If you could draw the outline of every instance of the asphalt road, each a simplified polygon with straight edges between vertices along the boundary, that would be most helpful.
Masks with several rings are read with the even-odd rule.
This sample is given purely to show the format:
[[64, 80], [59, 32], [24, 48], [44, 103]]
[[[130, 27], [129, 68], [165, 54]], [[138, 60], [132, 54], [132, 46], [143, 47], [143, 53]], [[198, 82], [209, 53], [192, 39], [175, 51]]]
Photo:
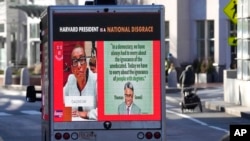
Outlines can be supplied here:
[[240, 124], [249, 123], [250, 121], [250, 120], [245, 119], [237, 117], [221, 112], [212, 111], [207, 109], [204, 109], [204, 105], [203, 108], [203, 112], [201, 113], [197, 107], [194, 111], [187, 111], [186, 110], [184, 114], [181, 113], [181, 109], [179, 105], [176, 103], [172, 103], [169, 101], [167, 101], [167, 108], [166, 112], [167, 122], [167, 128], [166, 132], [167, 134], [167, 138], [166, 136], [167, 141], [220, 141], [221, 137], [227, 133], [229, 132], [229, 125], [232, 124]]
[[[181, 112], [180, 106], [178, 104], [179, 98], [179, 94], [167, 94], [166, 97], [166, 114], [167, 122], [166, 137], [167, 141], [219, 141], [221, 137], [229, 131], [229, 125], [237, 123], [241, 124], [250, 122], [249, 120], [233, 116], [225, 113], [208, 110], [203, 107], [204, 111], [201, 113], [197, 108], [194, 112], [190, 111], [186, 111], [183, 115]], [[32, 103], [27, 103], [25, 100], [25, 92], [10, 91], [6, 90], [5, 91], [1, 90], [0, 95], [0, 141], [41, 141], [41, 118], [39, 110], [40, 106], [40, 102]], [[210, 90], [200, 91], [199, 94], [203, 99], [209, 98], [209, 100], [217, 99], [220, 94], [217, 92], [221, 91], [217, 89], [218, 90]]]
[[25, 101], [25, 91], [16, 91], [1, 89], [0, 92], [0, 141], [41, 141], [41, 114], [39, 110], [41, 102], [33, 103], [29, 103]]
[[[223, 100], [223, 87], [213, 87], [213, 88], [198, 90], [197, 94], [200, 98], [202, 102], [203, 108], [203, 112], [201, 113], [198, 107], [194, 111], [185, 111], [183, 115], [179, 103], [181, 100], [181, 96], [179, 92], [173, 93], [166, 93], [166, 107], [167, 111], [166, 115], [167, 119], [167, 125], [170, 129], [167, 132], [167, 139], [171, 141], [210, 141], [220, 141], [222, 136], [229, 132], [229, 128], [230, 124], [249, 124], [250, 120], [231, 115], [223, 112], [213, 111], [214, 110], [205, 109], [204, 105], [206, 101], [212, 101]], [[170, 127], [176, 127], [173, 129]]]

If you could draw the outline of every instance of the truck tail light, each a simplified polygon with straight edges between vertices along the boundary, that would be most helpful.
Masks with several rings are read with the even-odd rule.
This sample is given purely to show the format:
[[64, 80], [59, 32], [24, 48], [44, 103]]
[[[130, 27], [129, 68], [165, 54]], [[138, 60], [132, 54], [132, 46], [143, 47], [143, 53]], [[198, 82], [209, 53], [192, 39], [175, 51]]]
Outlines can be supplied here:
[[159, 132], [155, 132], [154, 134], [154, 138], [158, 139], [161, 138], [161, 133]]
[[58, 140], [60, 140], [62, 138], [62, 134], [60, 133], [56, 133], [55, 135], [55, 139]]
[[68, 133], [64, 133], [63, 136], [64, 139], [67, 140], [70, 138], [70, 134]]
[[153, 135], [151, 132], [146, 132], [145, 136], [146, 136], [147, 139], [152, 139]]

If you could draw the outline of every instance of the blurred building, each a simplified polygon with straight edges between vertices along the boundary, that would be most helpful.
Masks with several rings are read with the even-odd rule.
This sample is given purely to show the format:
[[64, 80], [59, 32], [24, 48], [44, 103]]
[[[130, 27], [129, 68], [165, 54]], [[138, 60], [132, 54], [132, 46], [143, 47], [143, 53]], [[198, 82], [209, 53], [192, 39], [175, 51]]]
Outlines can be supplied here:
[[[228, 38], [231, 36], [235, 36], [237, 26], [230, 21], [223, 11], [225, 7], [229, 2], [229, 0], [117, 0], [117, 5], [135, 5], [160, 4], [165, 6], [165, 38], [166, 54], [169, 52], [173, 54], [182, 64], [190, 64], [196, 59], [202, 60], [210, 58], [214, 60], [214, 64], [221, 81], [223, 75], [222, 73], [224, 69], [229, 69], [231, 62], [235, 59], [236, 47], [228, 45]], [[42, 9], [49, 5], [84, 5], [85, 1], [92, 1], [90, 0], [0, 0], [0, 69], [4, 69], [9, 65], [13, 65], [17, 67], [25, 66], [29, 67], [36, 63], [39, 63], [39, 21], [40, 23], [39, 14]]]
[[21, 67], [30, 67], [35, 64], [40, 62], [40, 57], [39, 59], [40, 51], [39, 24], [40, 20], [39, 16], [44, 9], [49, 5], [74, 5], [79, 3], [79, 0], [0, 0], [0, 70], [4, 70], [8, 66], [13, 66], [18, 68]]
[[40, 13], [44, 10], [47, 5], [55, 5], [55, 1], [51, 0], [0, 0], [0, 36], [4, 39], [1, 43], [0, 54], [0, 69], [4, 69], [8, 66], [22, 67], [27, 66], [31, 66], [31, 65], [39, 62], [39, 24], [40, 20], [39, 17]]
[[[231, 63], [235, 58], [236, 51], [236, 47], [228, 45], [228, 38], [231, 36], [237, 37], [235, 36], [236, 30], [237, 25], [233, 24], [229, 19], [224, 12], [224, 9], [231, 0], [118, 0], [118, 4], [144, 4], [160, 4], [165, 6], [165, 36], [166, 54], [169, 52], [173, 54], [183, 64], [190, 64], [196, 59], [202, 60], [203, 59], [210, 59], [214, 60], [214, 65], [218, 76], [218, 81], [222, 81], [223, 75], [223, 70], [229, 68]], [[232, 14], [234, 10], [232, 6]]]
[[[250, 89], [250, 57], [250, 0], [238, 0], [237, 7], [237, 18], [235, 19], [235, 23], [237, 23], [237, 60], [237, 69], [235, 70], [226, 70], [224, 73], [224, 101], [228, 103], [232, 103], [238, 105], [240, 105], [246, 107], [250, 107], [250, 101], [249, 97]], [[236, 1], [232, 0], [234, 4], [234, 2]]]

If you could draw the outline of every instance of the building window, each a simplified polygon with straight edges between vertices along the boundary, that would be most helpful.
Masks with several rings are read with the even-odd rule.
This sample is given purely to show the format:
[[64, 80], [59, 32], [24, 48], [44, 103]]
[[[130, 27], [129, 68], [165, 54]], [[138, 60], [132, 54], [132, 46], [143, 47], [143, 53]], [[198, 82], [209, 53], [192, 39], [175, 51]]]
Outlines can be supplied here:
[[206, 21], [197, 21], [197, 55], [198, 59], [213, 59], [214, 57], [214, 21], [210, 20]]
[[38, 42], [31, 42], [30, 45], [31, 49], [32, 47], [31, 51], [34, 57], [33, 56], [34, 62], [35, 63], [41, 62], [40, 61], [40, 43]]
[[214, 21], [207, 21], [208, 31], [208, 38], [211, 39], [209, 40], [214, 39]]
[[205, 56], [204, 52], [205, 54], [205, 43], [204, 45], [205, 35], [204, 37], [205, 33], [205, 25], [203, 21], [197, 21], [197, 55], [199, 56], [196, 56], [200, 59], [201, 59]]
[[4, 24], [0, 24], [0, 32], [4, 32], [5, 31], [4, 28]]
[[11, 47], [10, 45], [11, 49], [11, 62], [14, 64], [16, 64], [16, 49], [17, 43], [16, 38], [17, 40], [16, 35], [16, 33], [11, 33], [10, 40]]
[[39, 24], [30, 24], [30, 38], [39, 38]]
[[231, 69], [235, 69], [237, 65], [237, 59], [236, 61], [237, 55], [237, 24], [234, 24], [230, 19], [229, 22], [229, 38], [233, 39], [234, 38], [234, 39], [231, 44], [231, 42], [230, 41], [229, 45], [231, 49], [231, 60], [230, 67]]
[[207, 55], [207, 57], [213, 59], [214, 57], [214, 21], [207, 21], [207, 27], [208, 33], [207, 31], [208, 35], [207, 42], [206, 41], [207, 47], [207, 52], [208, 50]]
[[169, 28], [169, 21], [165, 21], [165, 47], [166, 53], [165, 51], [166, 55], [166, 57], [169, 52], [169, 47], [170, 49], [169, 44], [169, 37], [170, 33]]
[[5, 37], [0, 36], [0, 49], [3, 48], [4, 48], [4, 46], [6, 39]]
[[165, 21], [165, 38], [169, 39], [169, 33], [170, 35], [169, 30], [169, 22], [167, 21]]
[[22, 40], [25, 41], [27, 40], [27, 25], [22, 25], [23, 27], [23, 33]]

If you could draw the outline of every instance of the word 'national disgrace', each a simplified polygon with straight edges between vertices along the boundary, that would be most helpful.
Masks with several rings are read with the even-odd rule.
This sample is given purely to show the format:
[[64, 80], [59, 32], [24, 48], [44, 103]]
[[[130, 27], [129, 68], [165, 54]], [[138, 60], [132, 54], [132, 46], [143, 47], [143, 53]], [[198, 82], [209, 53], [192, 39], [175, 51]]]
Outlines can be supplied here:
[[110, 27], [107, 27], [107, 32], [153, 32], [154, 29], [153, 26], [114, 26]]

